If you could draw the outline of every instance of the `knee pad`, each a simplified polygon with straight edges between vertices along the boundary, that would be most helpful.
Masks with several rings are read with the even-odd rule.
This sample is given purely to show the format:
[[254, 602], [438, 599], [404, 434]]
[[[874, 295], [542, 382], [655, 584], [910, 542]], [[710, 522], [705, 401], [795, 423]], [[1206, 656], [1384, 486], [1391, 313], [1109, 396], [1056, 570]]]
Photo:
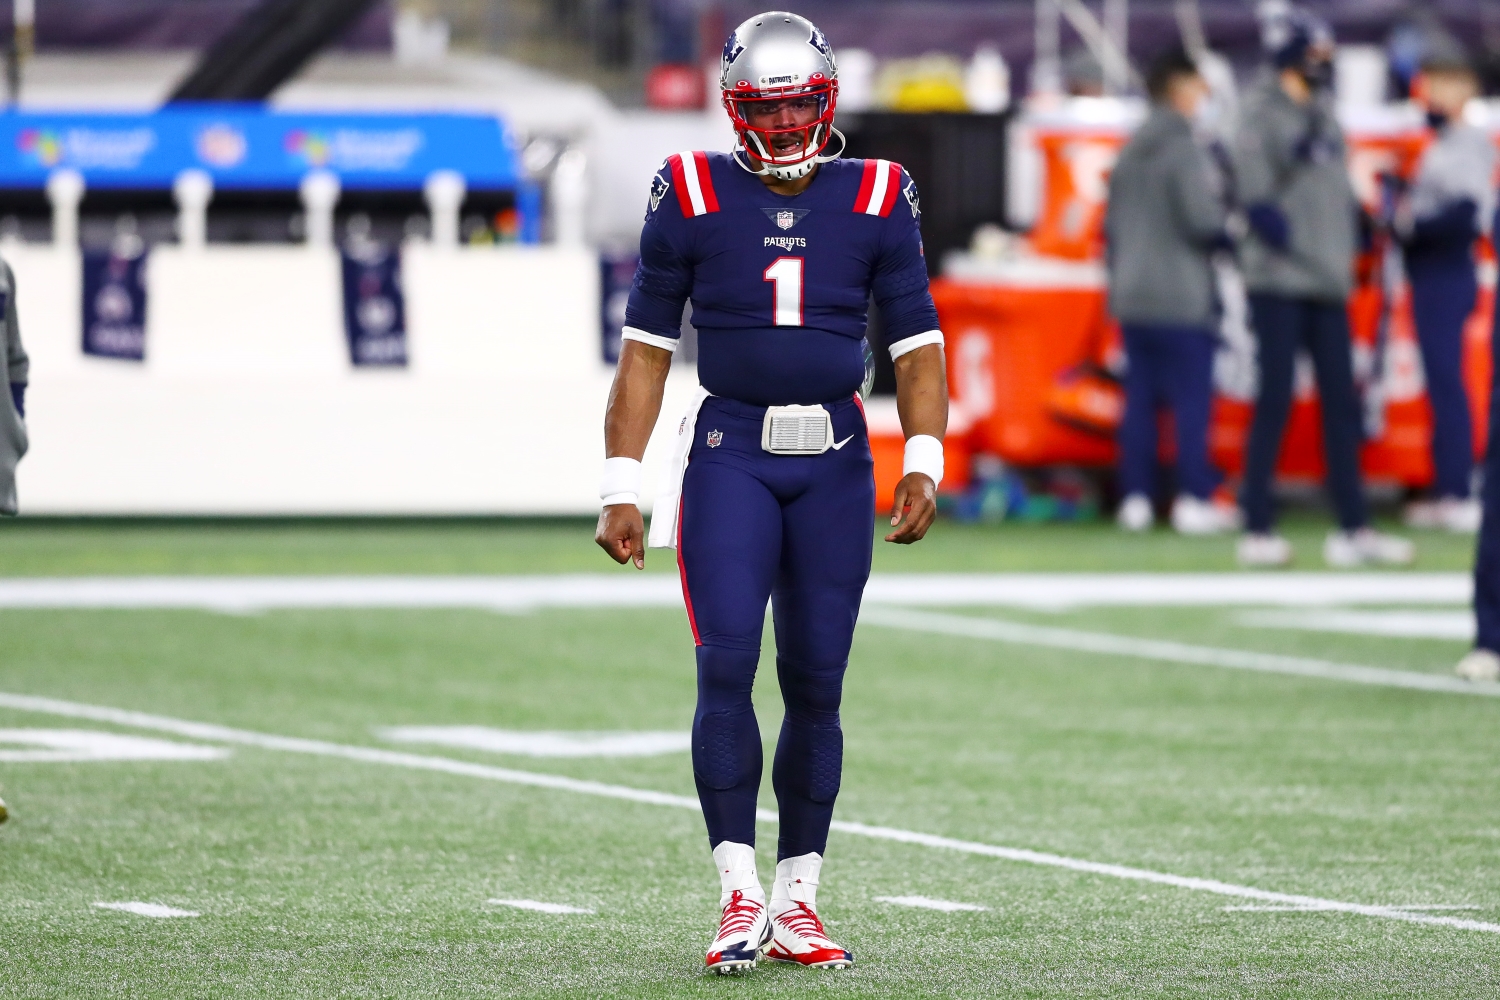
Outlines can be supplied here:
[[775, 779], [779, 792], [786, 792], [819, 804], [832, 804], [840, 791], [843, 756], [843, 736], [836, 714], [831, 722], [810, 723], [806, 718], [798, 718], [789, 713], [786, 717], [777, 750]]
[[737, 787], [751, 780], [758, 781], [762, 766], [761, 741], [750, 694], [760, 653], [753, 651], [707, 645], [698, 647], [698, 702], [692, 730], [692, 757], [695, 776], [706, 787], [721, 791]]
[[843, 738], [841, 729], [820, 727], [807, 758], [807, 786], [804, 794], [813, 802], [828, 804], [835, 800], [841, 787], [843, 748]]
[[733, 789], [753, 780], [758, 782], [762, 767], [762, 755], [759, 731], [753, 709], [736, 712], [718, 712], [701, 715], [695, 718], [692, 734], [692, 758], [695, 777], [704, 786], [719, 791]]

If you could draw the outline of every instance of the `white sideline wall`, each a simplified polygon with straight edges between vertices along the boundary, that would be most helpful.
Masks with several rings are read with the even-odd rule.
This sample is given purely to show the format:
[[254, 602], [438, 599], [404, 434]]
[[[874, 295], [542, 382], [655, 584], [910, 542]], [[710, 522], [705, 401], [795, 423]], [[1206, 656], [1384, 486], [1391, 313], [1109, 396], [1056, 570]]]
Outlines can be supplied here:
[[[438, 248], [415, 244], [404, 249], [404, 272], [410, 365], [406, 370], [356, 369], [350, 364], [342, 326], [338, 257], [334, 251], [299, 247], [211, 246], [198, 252], [158, 246], [148, 262], [147, 359], [144, 364], [85, 357], [81, 352], [80, 256], [74, 251], [20, 245], [0, 252], [15, 270], [22, 337], [32, 361], [26, 409], [32, 448], [20, 465], [18, 485], [22, 514], [311, 515], [340, 514], [583, 514], [597, 512], [603, 412], [612, 372], [599, 358], [598, 263], [591, 251], [548, 247]], [[693, 374], [674, 372], [647, 458], [645, 504], [655, 494], [656, 472], [696, 381]]]

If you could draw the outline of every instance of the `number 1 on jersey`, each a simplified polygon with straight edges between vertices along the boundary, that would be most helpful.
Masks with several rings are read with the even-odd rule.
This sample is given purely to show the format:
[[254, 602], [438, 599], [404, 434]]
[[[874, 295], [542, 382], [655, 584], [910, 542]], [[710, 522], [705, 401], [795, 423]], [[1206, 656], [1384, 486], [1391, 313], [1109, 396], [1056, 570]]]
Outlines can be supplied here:
[[774, 282], [774, 326], [803, 326], [803, 287], [804, 259], [799, 257], [780, 257], [764, 270], [763, 281]]

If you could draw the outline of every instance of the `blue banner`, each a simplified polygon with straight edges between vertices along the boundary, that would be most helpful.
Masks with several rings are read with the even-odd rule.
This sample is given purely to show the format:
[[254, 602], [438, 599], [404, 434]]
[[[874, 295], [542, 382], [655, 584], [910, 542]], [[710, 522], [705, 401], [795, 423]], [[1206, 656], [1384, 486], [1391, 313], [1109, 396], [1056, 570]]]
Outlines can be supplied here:
[[137, 114], [0, 111], [0, 187], [33, 188], [42, 186], [53, 169], [76, 168], [91, 188], [169, 189], [179, 172], [192, 167], [208, 171], [219, 189], [295, 189], [310, 170], [327, 169], [338, 175], [345, 189], [420, 189], [430, 173], [444, 168], [462, 174], [471, 190], [513, 189], [521, 180], [509, 137], [497, 117], [473, 114], [299, 113], [271, 111], [248, 105], [204, 105]]
[[357, 366], [404, 367], [407, 363], [407, 346], [399, 251], [368, 241], [360, 241], [342, 249], [343, 305], [345, 328], [352, 363]]
[[107, 251], [84, 251], [82, 265], [82, 350], [86, 355], [137, 361], [144, 361], [146, 304], [144, 269], [147, 256], [142, 247], [134, 247], [130, 253], [121, 253], [118, 249]]

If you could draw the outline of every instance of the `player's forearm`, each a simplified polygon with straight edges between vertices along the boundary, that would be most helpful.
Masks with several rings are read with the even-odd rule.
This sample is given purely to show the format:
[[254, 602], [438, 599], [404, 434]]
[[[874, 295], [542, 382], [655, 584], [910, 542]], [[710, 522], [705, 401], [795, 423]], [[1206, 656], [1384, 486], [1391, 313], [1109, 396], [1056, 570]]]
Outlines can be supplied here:
[[666, 378], [670, 368], [672, 355], [669, 351], [635, 341], [625, 341], [608, 401], [605, 420], [605, 437], [606, 457], [642, 458], [661, 408]]
[[901, 355], [895, 362], [898, 411], [904, 435], [907, 439], [919, 435], [928, 435], [940, 440], [945, 436], [948, 411], [948, 399], [945, 356], [941, 345], [930, 344]]

